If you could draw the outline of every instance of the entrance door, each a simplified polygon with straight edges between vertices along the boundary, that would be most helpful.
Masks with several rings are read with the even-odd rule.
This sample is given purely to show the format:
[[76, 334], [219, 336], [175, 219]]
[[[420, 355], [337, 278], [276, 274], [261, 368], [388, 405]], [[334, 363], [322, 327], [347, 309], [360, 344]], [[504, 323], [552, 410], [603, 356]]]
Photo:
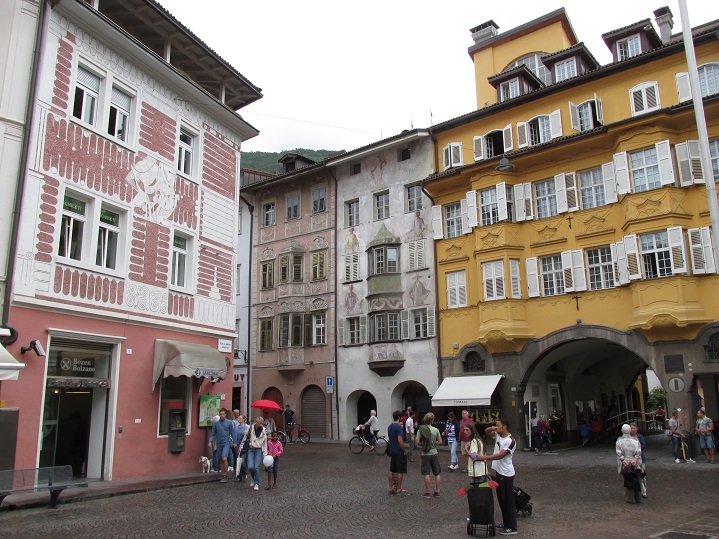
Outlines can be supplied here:
[[44, 414], [42, 447], [40, 457], [40, 467], [50, 466], [71, 465], [73, 469], [73, 476], [86, 477], [87, 473], [89, 437], [93, 398], [91, 389], [81, 389], [57, 388], [47, 390]]
[[325, 438], [327, 434], [326, 409], [326, 400], [324, 391], [317, 386], [312, 385], [306, 388], [302, 396], [301, 423], [303, 427], [308, 429], [311, 437], [320, 438]]

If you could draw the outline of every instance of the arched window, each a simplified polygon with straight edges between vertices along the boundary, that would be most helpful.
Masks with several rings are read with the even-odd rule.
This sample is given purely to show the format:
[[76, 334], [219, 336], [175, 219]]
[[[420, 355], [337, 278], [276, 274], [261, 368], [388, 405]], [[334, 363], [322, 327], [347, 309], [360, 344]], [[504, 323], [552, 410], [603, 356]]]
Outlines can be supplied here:
[[714, 94], [719, 93], [719, 63], [709, 63], [698, 67], [698, 72], [702, 97]]
[[706, 362], [719, 362], [719, 333], [713, 335], [710, 339], [707, 347], [706, 348]]
[[526, 65], [537, 77], [542, 83], [546, 86], [552, 83], [552, 78], [551, 71], [545, 67], [540, 58], [547, 53], [532, 53], [516, 60], [504, 70], [507, 70], [522, 65]]
[[470, 352], [466, 357], [464, 364], [464, 373], [473, 372], [486, 372], [486, 365], [485, 360], [481, 358], [480, 354], [476, 352]]

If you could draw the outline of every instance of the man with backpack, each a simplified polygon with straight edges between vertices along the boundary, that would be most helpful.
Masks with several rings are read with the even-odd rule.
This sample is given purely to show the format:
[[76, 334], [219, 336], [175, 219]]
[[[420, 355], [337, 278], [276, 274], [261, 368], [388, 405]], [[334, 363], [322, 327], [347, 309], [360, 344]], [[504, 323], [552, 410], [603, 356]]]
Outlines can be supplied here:
[[[431, 425], [434, 421], [434, 414], [430, 412], [423, 417], [423, 425], [419, 427], [416, 439], [416, 445], [422, 449], [421, 460], [421, 473], [424, 477], [425, 487], [425, 491], [422, 496], [427, 498], [440, 496], [441, 488], [441, 468], [439, 463], [437, 446], [442, 444], [442, 438], [439, 430]], [[431, 488], [430, 470], [435, 477], [435, 489], [433, 494]]]

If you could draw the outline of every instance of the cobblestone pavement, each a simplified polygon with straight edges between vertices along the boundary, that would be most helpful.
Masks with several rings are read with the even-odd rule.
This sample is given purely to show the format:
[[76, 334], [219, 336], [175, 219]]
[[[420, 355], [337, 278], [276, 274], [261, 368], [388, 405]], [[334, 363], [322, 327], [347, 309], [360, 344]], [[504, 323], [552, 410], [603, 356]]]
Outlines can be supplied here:
[[[346, 443], [314, 443], [288, 446], [283, 454], [277, 490], [253, 492], [247, 483], [204, 483], [119, 496], [62, 501], [56, 510], [43, 507], [0, 512], [0, 535], [3, 539], [46, 537], [60, 538], [135, 537], [277, 537], [413, 537], [417, 535], [447, 538], [466, 537], [467, 498], [457, 496], [458, 489], [466, 483], [466, 474], [448, 471], [449, 453], [441, 452], [443, 488], [441, 498], [423, 499], [418, 453], [404, 481], [410, 495], [388, 495], [387, 483], [388, 457], [371, 454], [351, 455]], [[533, 513], [531, 518], [517, 517], [520, 536], [536, 538], [612, 537], [678, 539], [719, 538], [719, 512], [716, 505], [719, 492], [719, 463], [710, 466], [702, 456], [695, 464], [675, 464], [664, 436], [650, 437], [647, 468], [649, 498], [639, 505], [625, 504], [621, 478], [617, 475], [613, 446], [574, 448], [551, 454], [518, 453], [515, 458], [516, 484], [532, 495]], [[495, 502], [497, 523], [501, 515]], [[267, 483], [263, 472], [261, 489]]]

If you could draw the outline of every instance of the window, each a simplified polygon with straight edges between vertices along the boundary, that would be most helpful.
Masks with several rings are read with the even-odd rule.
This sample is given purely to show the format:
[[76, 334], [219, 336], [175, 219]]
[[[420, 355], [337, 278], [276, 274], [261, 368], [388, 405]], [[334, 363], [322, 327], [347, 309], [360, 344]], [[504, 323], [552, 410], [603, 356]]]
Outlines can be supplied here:
[[573, 129], [579, 131], [588, 131], [604, 124], [602, 102], [595, 93], [594, 99], [586, 101], [576, 106], [571, 100], [569, 104], [571, 124]]
[[405, 148], [398, 149], [398, 160], [399, 162], [409, 160], [411, 157], [411, 148], [407, 147]]
[[300, 210], [299, 212], [300, 203], [300, 199], [299, 195], [293, 195], [286, 198], [286, 220], [294, 220], [299, 218]]
[[484, 286], [484, 297], [485, 301], [497, 300], [506, 298], [504, 272], [504, 265], [502, 260], [484, 263], [483, 262], [482, 267]]
[[528, 138], [530, 147], [531, 146], [550, 141], [551, 139], [550, 122], [548, 116], [540, 116], [527, 123], [529, 137]]
[[500, 83], [500, 101], [504, 102], [508, 100], [519, 96], [520, 92], [519, 79], [514, 77], [514, 79]]
[[550, 217], [558, 215], [558, 211], [556, 191], [556, 186], [554, 178], [550, 178], [533, 184], [536, 203], [536, 215], [537, 219]]
[[711, 160], [713, 173], [715, 182], [719, 182], [719, 139], [716, 139], [709, 142]]
[[325, 212], [327, 208], [326, 203], [326, 187], [321, 187], [314, 190], [312, 194], [312, 213], [318, 213]]
[[99, 219], [97, 246], [96, 255], [96, 265], [110, 269], [116, 269], [116, 264], [118, 256], [118, 242], [120, 231], [120, 214], [111, 210], [104, 204], [102, 204]]
[[272, 319], [266, 319], [260, 321], [260, 338], [259, 347], [260, 351], [268, 351], [273, 349], [273, 323]]
[[360, 253], [349, 255], [344, 256], [345, 282], [349, 282], [356, 281], [360, 279], [359, 267], [359, 261]]
[[108, 134], [117, 138], [123, 141], [127, 141], [127, 131], [129, 122], [130, 110], [132, 99], [130, 96], [114, 87], [112, 89], [110, 110], [108, 124]]
[[661, 187], [660, 174], [657, 156], [657, 151], [655, 147], [651, 147], [645, 149], [632, 152], [629, 153], [630, 170], [634, 192], [643, 192]]
[[359, 214], [359, 200], [355, 199], [356, 200], [349, 201], [345, 203], [345, 218], [346, 226], [350, 227], [360, 225]]
[[639, 235], [641, 260], [645, 278], [650, 279], [669, 276], [673, 274], [671, 260], [668, 232], [666, 231], [651, 233]]
[[263, 205], [263, 219], [262, 223], [264, 227], [271, 226], [275, 226], [275, 203], [271, 202]]
[[274, 287], [274, 261], [262, 262], [261, 269], [262, 289], [270, 289]]
[[350, 165], [350, 175], [356, 175], [361, 173], [361, 163], [355, 163]]
[[428, 314], [426, 308], [411, 310], [411, 321], [413, 328], [413, 338], [425, 338], [429, 336], [428, 323]]
[[422, 194], [421, 187], [418, 183], [417, 185], [406, 186], [406, 212], [414, 212], [422, 209]]
[[563, 133], [561, 119], [561, 110], [557, 109], [548, 115], [541, 115], [534, 118], [527, 122], [517, 122], [517, 137], [518, 147], [522, 148], [548, 142], [553, 139], [561, 137]]
[[375, 275], [399, 272], [399, 247], [383, 246], [372, 248], [369, 253], [369, 261], [370, 275]]
[[639, 35], [635, 35], [616, 42], [617, 58], [620, 61], [639, 55], [641, 52]]
[[485, 360], [481, 357], [479, 353], [475, 352], [470, 352], [467, 356], [464, 362], [464, 372], [486, 372], [486, 367]]
[[188, 249], [188, 238], [179, 234], [175, 233], [173, 237], [172, 256], [172, 263], [170, 285], [176, 287], [185, 288], [186, 286], [187, 263]]
[[712, 63], [700, 66], [697, 71], [698, 71], [701, 93], [702, 97], [719, 93], [719, 63]]
[[356, 345], [362, 343], [360, 332], [360, 317], [350, 317], [345, 320], [347, 327], [347, 344], [352, 345]]
[[606, 204], [604, 185], [601, 167], [594, 168], [578, 172], [579, 183], [582, 209], [588, 209], [602, 206]]
[[555, 77], [556, 83], [573, 77], [577, 75], [576, 66], [576, 61], [574, 57], [573, 57], [563, 61], [555, 63]]
[[280, 256], [280, 272], [279, 279], [280, 283], [295, 282], [303, 282], [303, 254], [295, 253], [293, 254], [285, 254]]
[[101, 83], [101, 79], [97, 76], [79, 65], [78, 68], [73, 107], [73, 116], [90, 125], [94, 125], [97, 117], [97, 109]]
[[236, 277], [235, 275], [236, 283], [236, 295], [240, 295], [241, 293], [241, 264], [237, 264], [236, 267]]
[[609, 246], [587, 249], [586, 253], [589, 278], [589, 290], [598, 290], [610, 288], [615, 286], [614, 275], [614, 265], [611, 250]]
[[327, 278], [327, 255], [326, 251], [312, 253], [312, 280], [323, 280]]
[[538, 54], [534, 53], [526, 56], [515, 61], [511, 67], [516, 67], [520, 65], [526, 65], [545, 86], [551, 84], [551, 73], [544, 65], [541, 61], [541, 56], [545, 53]]
[[195, 140], [196, 136], [182, 127], [179, 134], [177, 170], [187, 176], [191, 176], [193, 173], [193, 155]]
[[326, 345], [326, 316], [325, 312], [320, 314], [312, 314], [312, 345]]
[[661, 106], [660, 101], [658, 86], [657, 82], [646, 82], [636, 86], [630, 90], [630, 100], [632, 116], [635, 116], [660, 109]]
[[375, 219], [378, 220], [386, 219], [390, 217], [389, 199], [389, 191], [385, 191], [374, 195], [375, 212]]
[[541, 257], [540, 262], [542, 285], [542, 291], [544, 296], [551, 296], [564, 294], [565, 290], [564, 277], [564, 273], [562, 264], [561, 255], [550, 255], [552, 256]]
[[446, 273], [447, 287], [447, 308], [467, 307], [466, 279], [466, 274], [464, 270], [460, 271]]
[[[190, 379], [186, 376], [169, 376], [162, 378], [160, 390], [160, 416], [158, 432], [159, 435], [168, 435], [170, 428], [170, 408], [177, 408], [176, 404], [170, 407], [168, 401], [181, 401], [184, 403], [181, 407], [189, 411], [185, 416], [189, 418], [190, 401], [189, 397], [188, 384]], [[184, 425], [185, 432], [187, 432], [187, 425]], [[179, 425], [173, 425], [174, 428]]]
[[70, 196], [66, 194], [64, 198], [60, 236], [58, 251], [58, 256], [67, 258], [78, 261], [82, 260], [82, 252], [84, 236], [86, 207], [86, 202]]
[[376, 313], [369, 315], [371, 332], [370, 339], [373, 342], [401, 341], [400, 326], [400, 313], [396, 312], [390, 312], [388, 313]]
[[444, 170], [449, 168], [463, 165], [462, 145], [458, 142], [448, 143], [443, 149]]
[[458, 201], [458, 203], [446, 205], [444, 207], [444, 220], [446, 235], [447, 238], [457, 237], [462, 235], [462, 222], [461, 205]]
[[426, 268], [424, 249], [425, 246], [423, 238], [422, 240], [418, 240], [407, 242], [409, 263], [409, 271], [412, 271]]
[[484, 226], [490, 225], [499, 222], [499, 215], [497, 201], [497, 192], [496, 188], [489, 188], [491, 189], [486, 189], [479, 192], [481, 225]]
[[295, 347], [299, 347], [303, 346], [304, 315], [299, 313], [285, 314], [280, 315], [279, 320], [278, 347], [284, 348], [290, 346]]

